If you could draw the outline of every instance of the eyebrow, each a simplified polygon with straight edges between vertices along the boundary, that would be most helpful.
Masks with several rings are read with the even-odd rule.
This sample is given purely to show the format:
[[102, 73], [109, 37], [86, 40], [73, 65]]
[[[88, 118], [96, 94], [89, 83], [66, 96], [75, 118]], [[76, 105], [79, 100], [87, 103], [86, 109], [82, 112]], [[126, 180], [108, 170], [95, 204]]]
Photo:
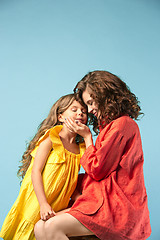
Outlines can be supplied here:
[[[73, 105], [72, 108], [75, 107], [76, 108], [80, 108], [77, 106]], [[84, 109], [86, 108], [82, 106], [82, 109]]]
[[74, 107], [75, 108], [79, 108], [75, 105], [70, 106], [73, 108]]

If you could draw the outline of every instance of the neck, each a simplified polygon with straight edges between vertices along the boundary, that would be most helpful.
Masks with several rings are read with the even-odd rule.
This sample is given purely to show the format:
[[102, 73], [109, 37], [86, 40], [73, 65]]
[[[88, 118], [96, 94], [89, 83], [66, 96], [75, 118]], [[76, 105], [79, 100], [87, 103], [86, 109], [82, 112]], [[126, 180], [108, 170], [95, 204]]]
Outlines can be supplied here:
[[65, 140], [66, 141], [70, 143], [75, 143], [75, 139], [77, 135], [78, 134], [70, 132], [66, 126], [64, 124], [63, 127], [59, 134], [60, 138]]

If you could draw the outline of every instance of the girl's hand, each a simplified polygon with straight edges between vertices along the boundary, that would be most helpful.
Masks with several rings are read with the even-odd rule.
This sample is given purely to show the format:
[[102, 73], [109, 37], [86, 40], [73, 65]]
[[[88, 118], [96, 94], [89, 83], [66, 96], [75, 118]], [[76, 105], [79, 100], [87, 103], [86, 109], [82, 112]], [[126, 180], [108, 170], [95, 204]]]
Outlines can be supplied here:
[[93, 144], [92, 135], [90, 131], [89, 127], [84, 124], [83, 125], [80, 121], [76, 122], [72, 119], [70, 118], [65, 119], [65, 122], [64, 122], [67, 127], [68, 128], [70, 132], [76, 133], [83, 137], [86, 145], [86, 148]]
[[40, 213], [41, 219], [45, 221], [52, 217], [54, 217], [56, 214], [48, 203], [46, 203], [40, 206]]

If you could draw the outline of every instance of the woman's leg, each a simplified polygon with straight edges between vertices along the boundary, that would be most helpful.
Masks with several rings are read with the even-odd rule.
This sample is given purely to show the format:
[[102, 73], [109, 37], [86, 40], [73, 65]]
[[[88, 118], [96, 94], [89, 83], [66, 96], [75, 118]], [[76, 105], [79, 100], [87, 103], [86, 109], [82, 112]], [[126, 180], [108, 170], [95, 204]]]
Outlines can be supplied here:
[[35, 225], [34, 229], [34, 233], [36, 238], [36, 240], [46, 240], [45, 231], [44, 226], [45, 222], [41, 220], [39, 220]]
[[51, 218], [45, 222], [44, 226], [45, 230], [46, 238], [48, 240], [68, 240], [68, 237], [75, 236], [94, 235], [93, 233], [82, 224], [75, 218], [71, 215], [67, 213], [63, 213], [65, 214], [54, 216], [56, 217]]

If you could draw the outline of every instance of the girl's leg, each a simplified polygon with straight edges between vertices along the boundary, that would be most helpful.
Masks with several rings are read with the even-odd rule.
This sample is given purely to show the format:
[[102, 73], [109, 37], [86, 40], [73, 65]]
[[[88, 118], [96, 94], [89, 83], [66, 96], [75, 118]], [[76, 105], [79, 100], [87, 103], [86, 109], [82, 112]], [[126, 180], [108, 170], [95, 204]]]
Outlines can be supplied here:
[[45, 222], [44, 226], [45, 230], [46, 238], [48, 240], [66, 240], [70, 239], [67, 237], [75, 236], [94, 235], [93, 233], [82, 224], [75, 218], [71, 215], [67, 213], [63, 213], [65, 214], [54, 216], [56, 217], [51, 218]]
[[41, 220], [39, 220], [35, 225], [34, 229], [34, 233], [36, 238], [36, 240], [46, 240], [45, 231], [44, 226], [45, 222]]

